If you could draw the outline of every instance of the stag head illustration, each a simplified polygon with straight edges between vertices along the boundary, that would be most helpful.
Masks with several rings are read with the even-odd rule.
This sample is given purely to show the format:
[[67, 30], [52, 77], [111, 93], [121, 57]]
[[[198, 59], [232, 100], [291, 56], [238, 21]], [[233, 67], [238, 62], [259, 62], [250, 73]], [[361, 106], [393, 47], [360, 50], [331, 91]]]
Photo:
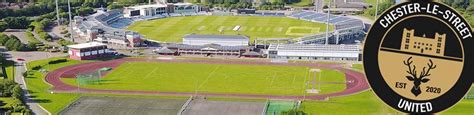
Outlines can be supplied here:
[[429, 71], [436, 68], [436, 65], [434, 65], [432, 60], [430, 58], [428, 63], [427, 64], [428, 67], [423, 67], [422, 71], [419, 76], [418, 78], [416, 68], [417, 67], [413, 64], [412, 66], [413, 61], [412, 60], [411, 61], [412, 57], [410, 57], [406, 60], [403, 61], [404, 65], [408, 66], [408, 70], [406, 71], [409, 75], [405, 77], [410, 81], [413, 81], [414, 86], [412, 87], [411, 92], [416, 96], [417, 96], [422, 93], [420, 87], [421, 83], [425, 83], [429, 81], [430, 79], [425, 77], [429, 77], [431, 75]]

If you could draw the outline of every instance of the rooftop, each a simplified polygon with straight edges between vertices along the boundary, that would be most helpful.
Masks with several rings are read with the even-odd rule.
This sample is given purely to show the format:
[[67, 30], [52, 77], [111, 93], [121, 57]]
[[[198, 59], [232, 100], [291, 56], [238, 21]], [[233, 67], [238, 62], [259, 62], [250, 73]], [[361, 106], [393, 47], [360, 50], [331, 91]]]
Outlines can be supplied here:
[[85, 43], [79, 44], [71, 45], [67, 46], [70, 48], [77, 49], [79, 49], [94, 47], [101, 46], [105, 46], [107, 45], [102, 43], [96, 42], [91, 42], [87, 43]]
[[173, 48], [171, 49], [176, 48], [180, 49], [197, 50], [207, 49], [222, 50], [244, 50], [249, 48], [250, 47], [242, 46], [222, 46], [214, 44], [204, 45], [194, 45], [178, 44], [166, 44], [164, 45], [168, 48]]
[[358, 45], [332, 45], [314, 44], [271, 44], [268, 49], [269, 50], [286, 50], [305, 51], [344, 51], [359, 52], [360, 50], [360, 46]]
[[190, 35], [186, 35], [182, 38], [187, 39], [234, 39], [249, 40], [249, 37], [242, 35], [214, 35], [198, 34], [188, 34]]
[[149, 5], [145, 5], [131, 6], [126, 8], [136, 9], [135, 10], [147, 8], [156, 7], [166, 7], [166, 5], [164, 4], [147, 4]]

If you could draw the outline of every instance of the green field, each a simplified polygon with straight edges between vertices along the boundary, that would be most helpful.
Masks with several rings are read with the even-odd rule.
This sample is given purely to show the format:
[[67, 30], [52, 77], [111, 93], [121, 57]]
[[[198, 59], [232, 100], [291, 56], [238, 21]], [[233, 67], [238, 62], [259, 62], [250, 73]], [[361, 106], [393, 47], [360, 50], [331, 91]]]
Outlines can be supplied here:
[[[182, 36], [193, 33], [200, 34], [217, 34], [234, 35], [241, 34], [249, 36], [252, 40], [256, 38], [285, 38], [292, 37], [290, 38], [300, 37], [305, 35], [323, 32], [326, 30], [325, 24], [311, 22], [295, 19], [283, 17], [274, 17], [252, 16], [188, 16], [184, 17], [175, 17], [145, 21], [136, 22], [128, 27], [129, 30], [136, 31], [143, 35], [148, 39], [150, 39], [167, 42], [178, 42], [182, 41]], [[236, 26], [241, 26], [241, 28], [237, 31], [232, 30]], [[299, 29], [294, 34], [292, 28]], [[329, 28], [332, 30], [332, 26]], [[221, 32], [218, 30], [224, 30]]]
[[[305, 90], [305, 82], [313, 81], [314, 77], [308, 77], [309, 68], [305, 67], [281, 66], [251, 65], [214, 64], [177, 63], [161, 62], [129, 62], [121, 65], [103, 78], [101, 84], [85, 85], [81, 87], [100, 89], [125, 90], [139, 90], [154, 91], [177, 92], [191, 92], [228, 93], [251, 94], [291, 95], [303, 95]], [[323, 76], [321, 80], [327, 82], [344, 82], [345, 78], [343, 73], [333, 70], [324, 70], [323, 68], [322, 73]], [[345, 89], [345, 84], [323, 84], [321, 87], [321, 93], [328, 93], [341, 91]], [[66, 78], [61, 79], [70, 84], [76, 85], [76, 79]]]
[[[318, 114], [385, 114], [392, 113], [401, 114], [390, 108], [384, 104], [381, 100], [377, 98], [373, 92], [369, 90], [361, 93], [347, 96], [330, 98], [328, 101], [304, 101], [300, 109], [303, 110], [311, 115]], [[56, 114], [69, 104], [76, 100], [78, 97], [85, 96], [116, 96], [137, 97], [136, 95], [123, 95], [101, 94], [80, 94], [56, 93], [52, 94], [48, 91], [51, 87], [43, 80], [45, 74], [37, 71], [33, 71], [34, 75], [29, 75], [26, 79], [29, 90], [34, 98], [34, 100], [39, 101], [39, 104], [45, 108], [52, 113]], [[474, 114], [474, 100], [470, 99], [464, 99], [449, 110], [442, 112], [442, 114]], [[84, 61], [78, 61], [70, 60], [66, 63], [52, 64], [47, 64], [48, 60], [53, 60], [58, 58], [44, 60], [29, 62], [28, 64], [31, 71], [31, 67], [38, 65], [42, 65], [44, 69], [51, 71], [65, 66], [72, 65], [80, 63], [84, 63]], [[138, 97], [144, 98], [176, 98], [174, 97], [140, 96]], [[231, 99], [217, 98], [214, 100], [235, 101], [239, 101], [243, 99]], [[177, 97], [185, 99], [188, 97]], [[214, 99], [213, 97], [208, 99]]]
[[[38, 103], [46, 109], [50, 111], [51, 113], [56, 114], [70, 103], [75, 100], [79, 97], [77, 94], [51, 94], [49, 90], [52, 87], [44, 81], [44, 78], [46, 74], [35, 70], [29, 72], [29, 74], [25, 79], [27, 83], [28, 89], [32, 97], [34, 97], [33, 100], [38, 101]], [[43, 70], [44, 69], [50, 71], [63, 67], [80, 63], [82, 63], [82, 62], [74, 60], [68, 60], [68, 62], [56, 64], [46, 64], [51, 60], [60, 59], [58, 58], [51, 58], [51, 59], [35, 61], [28, 63], [28, 70], [32, 70], [31, 68], [35, 66], [41, 65]]]
[[[360, 93], [348, 96], [331, 98], [329, 101], [304, 101], [300, 109], [311, 115], [320, 114], [338, 114], [342, 115], [351, 114], [359, 114], [364, 115], [371, 114], [375, 115], [386, 114], [397, 114], [402, 115], [402, 113], [398, 112], [382, 102], [371, 90]], [[457, 114], [461, 115], [462, 114], [474, 114], [474, 100], [470, 99], [464, 99], [448, 110], [441, 112], [442, 115], [447, 114], [451, 115], [452, 114], [456, 115]]]
[[352, 68], [359, 71], [364, 71], [363, 66], [362, 64], [352, 64]]

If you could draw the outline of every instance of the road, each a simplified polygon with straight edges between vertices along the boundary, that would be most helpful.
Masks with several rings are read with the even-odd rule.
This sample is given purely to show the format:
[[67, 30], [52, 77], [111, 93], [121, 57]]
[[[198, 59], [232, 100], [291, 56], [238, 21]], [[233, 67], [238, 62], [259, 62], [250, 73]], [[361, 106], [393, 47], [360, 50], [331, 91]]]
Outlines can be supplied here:
[[33, 101], [30, 97], [31, 96], [27, 90], [26, 82], [25, 81], [22, 73], [26, 72], [26, 69], [24, 65], [24, 62], [16, 62], [15, 67], [15, 82], [17, 82], [21, 87], [25, 94], [25, 99], [26, 103], [33, 112], [36, 115], [50, 115], [50, 113], [42, 108], [39, 104]]
[[9, 35], [13, 35], [17, 37], [21, 42], [22, 43], [27, 44], [29, 41], [27, 37], [26, 38], [25, 30], [21, 29], [10, 29], [10, 30], [3, 32], [3, 34], [11, 36]]
[[[10, 51], [5, 53], [10, 54], [12, 58], [9, 59], [16, 61], [15, 68], [15, 75], [14, 79], [16, 83], [20, 84], [21, 87], [25, 93], [26, 103], [33, 112], [34, 114], [39, 115], [46, 115], [51, 114], [46, 110], [44, 109], [37, 103], [31, 98], [30, 99], [31, 96], [27, 90], [28, 89], [24, 78], [23, 73], [27, 71], [26, 70], [24, 63], [26, 63], [32, 61], [45, 59], [49, 58], [54, 57], [66, 56], [67, 54], [58, 53], [38, 52], [19, 52]], [[26, 60], [25, 62], [21, 61], [17, 61], [18, 57]]]

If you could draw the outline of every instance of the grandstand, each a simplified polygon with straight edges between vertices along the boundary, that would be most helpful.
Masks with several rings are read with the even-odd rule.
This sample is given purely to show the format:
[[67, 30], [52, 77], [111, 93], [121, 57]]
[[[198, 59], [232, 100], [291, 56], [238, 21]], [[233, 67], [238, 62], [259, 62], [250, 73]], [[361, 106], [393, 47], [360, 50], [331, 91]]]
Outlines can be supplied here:
[[266, 52], [267, 58], [272, 59], [296, 60], [343, 60], [356, 61], [360, 60], [360, 53], [361, 53], [359, 45], [318, 45], [310, 44], [312, 45], [306, 44], [271, 44]]
[[252, 15], [263, 16], [286, 16], [286, 14], [282, 12], [278, 12], [268, 11], [256, 11], [255, 14]]
[[204, 6], [187, 3], [158, 3], [156, 4], [140, 5], [136, 6], [132, 6], [124, 8], [123, 12], [123, 16], [127, 18], [138, 17], [153, 17], [158, 16], [156, 17], [161, 17], [166, 16], [164, 17], [171, 16], [189, 16], [198, 15], [198, 12], [204, 12], [208, 10], [205, 8], [201, 8]]
[[[320, 12], [308, 11], [302, 11], [298, 12], [294, 12], [294, 13], [289, 15], [288, 17], [298, 19], [315, 22], [323, 23], [327, 23], [334, 26], [335, 27], [334, 31], [328, 33], [328, 38], [329, 38], [328, 42], [334, 44], [339, 44], [339, 41], [357, 38], [362, 36], [365, 35], [364, 28], [365, 30], [365, 26], [364, 24], [361, 20], [349, 18], [344, 16], [329, 14]], [[298, 38], [292, 41], [293, 43], [302, 44], [304, 44], [325, 43], [326, 35], [326, 33], [320, 33], [322, 34], [310, 35]]]
[[99, 11], [92, 15], [86, 17], [82, 17], [76, 16], [75, 21], [73, 28], [80, 36], [85, 38], [86, 41], [94, 41], [111, 44], [130, 47], [134, 47], [141, 46], [143, 41], [141, 40], [142, 36], [137, 33], [128, 31], [121, 29], [127, 26], [133, 22], [133, 20], [129, 18], [122, 18], [123, 15], [120, 10], [112, 10], [107, 12], [103, 11]]
[[[123, 10], [99, 11], [97, 13], [90, 16], [76, 19], [76, 30], [81, 36], [85, 36], [89, 42], [93, 40], [105, 43], [109, 43], [126, 46], [136, 46], [134, 45], [130, 45], [131, 41], [127, 38], [127, 34], [133, 34], [130, 36], [135, 36], [139, 33], [130, 32], [124, 29], [131, 24], [137, 21], [156, 19], [171, 17], [204, 15], [239, 15], [235, 13], [219, 11], [209, 12], [201, 10], [199, 6], [187, 3], [177, 3], [173, 4], [157, 4], [134, 6], [128, 7]], [[290, 39], [285, 43], [295, 44], [319, 44], [324, 43], [339, 44], [339, 41], [350, 39], [361, 38], [365, 34], [364, 29], [366, 28], [364, 24], [361, 20], [351, 18], [344, 16], [312, 11], [296, 11], [291, 13], [279, 11], [256, 11], [252, 14], [243, 14], [241, 15], [264, 16], [286, 16], [292, 18], [314, 22], [323, 23], [327, 23], [332, 26], [334, 26], [334, 30], [327, 33], [323, 33], [305, 36], [294, 39]], [[280, 39], [276, 41], [283, 43]], [[328, 41], [326, 41], [326, 37], [329, 37]], [[173, 5], [175, 7], [170, 7], [169, 5]], [[144, 37], [140, 35], [142, 39]]]

